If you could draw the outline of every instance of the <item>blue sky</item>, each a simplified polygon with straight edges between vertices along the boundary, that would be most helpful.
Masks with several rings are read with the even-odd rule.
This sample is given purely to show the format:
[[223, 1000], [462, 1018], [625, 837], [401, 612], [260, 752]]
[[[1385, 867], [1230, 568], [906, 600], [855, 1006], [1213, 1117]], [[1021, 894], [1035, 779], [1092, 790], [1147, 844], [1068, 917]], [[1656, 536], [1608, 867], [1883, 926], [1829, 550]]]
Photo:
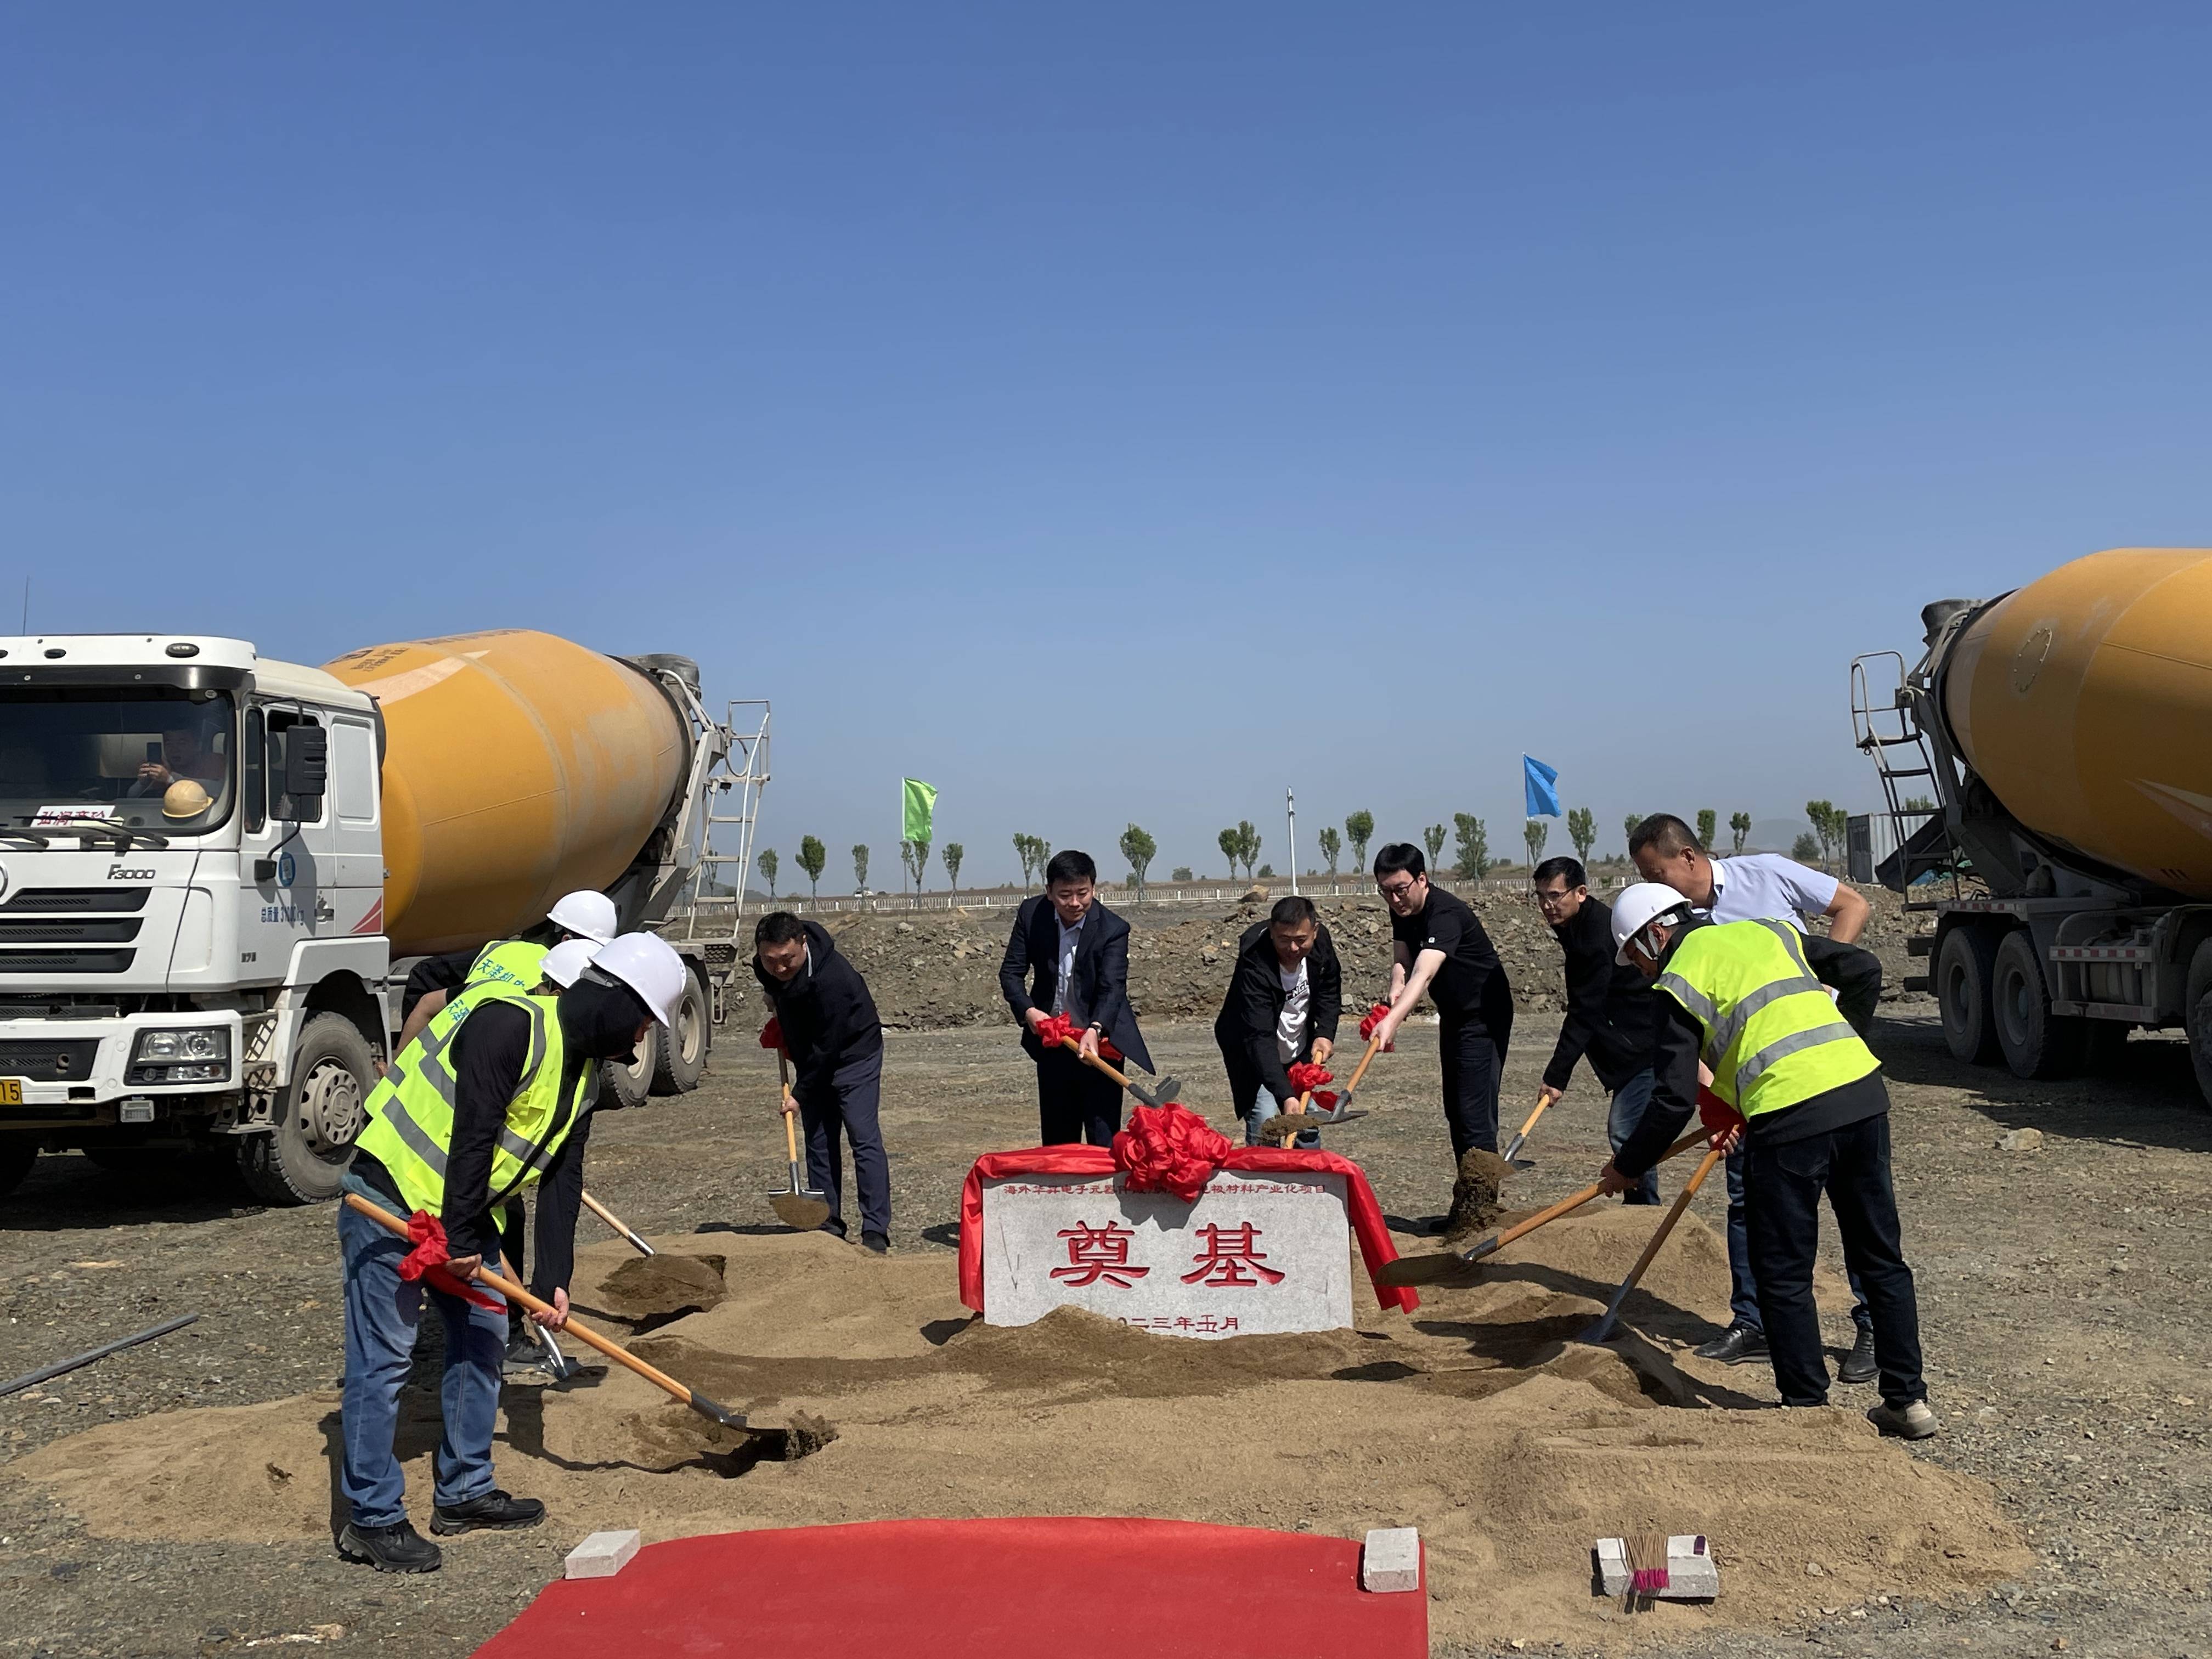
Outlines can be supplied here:
[[1012, 875], [1013, 830], [1105, 853], [1133, 817], [1174, 863], [1218, 864], [1214, 830], [1249, 817], [1279, 857], [1282, 789], [1297, 788], [1303, 835], [1364, 805], [1389, 836], [1472, 810], [1518, 848], [1520, 752], [1547, 758], [1615, 842], [1632, 808], [1790, 815], [1810, 795], [1871, 804], [1872, 774], [1850, 746], [1845, 670], [1856, 651], [1913, 645], [1927, 599], [1998, 592], [2104, 545], [2212, 543], [2209, 15], [2191, 7], [255, 7], [0, 10], [0, 594], [32, 575], [34, 628], [224, 630], [310, 662], [362, 644], [490, 625], [537, 625], [610, 650], [692, 653], [715, 694], [773, 697], [778, 741], [763, 843], [869, 842], [894, 878], [897, 777], [929, 778], [974, 878]]

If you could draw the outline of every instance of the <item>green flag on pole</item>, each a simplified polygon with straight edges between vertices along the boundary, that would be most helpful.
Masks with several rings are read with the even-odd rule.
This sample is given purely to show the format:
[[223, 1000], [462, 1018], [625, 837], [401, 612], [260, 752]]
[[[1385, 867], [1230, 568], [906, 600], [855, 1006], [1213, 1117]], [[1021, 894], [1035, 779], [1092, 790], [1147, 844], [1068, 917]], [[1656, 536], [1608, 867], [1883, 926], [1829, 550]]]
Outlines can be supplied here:
[[902, 780], [902, 838], [911, 842], [928, 842], [933, 840], [933, 823], [937, 789], [928, 783], [909, 778]]

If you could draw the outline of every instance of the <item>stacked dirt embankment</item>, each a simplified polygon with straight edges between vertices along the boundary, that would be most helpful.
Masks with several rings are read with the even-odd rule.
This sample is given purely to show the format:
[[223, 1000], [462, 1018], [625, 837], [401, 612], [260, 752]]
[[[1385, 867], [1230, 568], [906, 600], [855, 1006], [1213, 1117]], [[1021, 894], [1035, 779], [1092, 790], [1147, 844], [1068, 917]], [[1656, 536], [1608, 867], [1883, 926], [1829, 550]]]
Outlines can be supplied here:
[[[1007, 1019], [997, 975], [1013, 919], [1011, 910], [956, 910], [827, 915], [818, 918], [867, 978], [885, 1024], [897, 1030], [930, 1030]], [[1238, 939], [1285, 890], [1279, 883], [1273, 893], [1229, 906], [1125, 905], [1118, 894], [1106, 900], [1132, 921], [1130, 992], [1140, 1018], [1155, 1021], [1212, 1018], [1225, 994]], [[1522, 894], [1490, 888], [1471, 896], [1522, 1008], [1557, 1012], [1564, 1009], [1560, 951], [1533, 904]], [[1322, 897], [1315, 902], [1344, 963], [1346, 1011], [1355, 1011], [1386, 989], [1390, 960], [1390, 917], [1378, 897]], [[1878, 890], [1869, 894], [1875, 912], [1863, 942], [1884, 960], [1887, 998], [1894, 998], [1905, 973], [1924, 971], [1925, 963], [1909, 963], [1904, 940], [1921, 920], [1905, 913], [1897, 896]]]

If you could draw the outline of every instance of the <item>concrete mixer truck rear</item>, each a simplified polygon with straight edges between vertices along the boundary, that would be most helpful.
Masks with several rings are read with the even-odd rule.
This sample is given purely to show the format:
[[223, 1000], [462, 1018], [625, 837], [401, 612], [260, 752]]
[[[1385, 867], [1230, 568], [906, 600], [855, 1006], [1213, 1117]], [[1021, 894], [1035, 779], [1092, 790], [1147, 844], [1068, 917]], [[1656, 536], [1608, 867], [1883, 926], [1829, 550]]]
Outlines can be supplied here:
[[[1948, 1047], [1962, 1060], [2002, 1061], [2021, 1078], [2052, 1078], [2085, 1066], [2136, 1028], [2186, 1031], [2200, 1087], [2212, 1102], [2212, 550], [2123, 549], [2090, 555], [1995, 600], [1941, 600], [1924, 608], [1925, 654], [1908, 671], [1899, 653], [1874, 653], [1852, 665], [1853, 707], [1858, 744], [1877, 762], [1894, 823], [1911, 832], [1877, 873], [1938, 925], [1915, 945], [1931, 957], [1929, 977], [1906, 983], [1936, 994]], [[1909, 809], [1914, 796], [1933, 799], [1935, 816]]]
[[112, 1167], [227, 1146], [257, 1195], [276, 1204], [333, 1196], [372, 1085], [398, 1028], [398, 998], [412, 960], [527, 930], [563, 891], [596, 887], [614, 898], [624, 927], [659, 927], [692, 964], [692, 984], [675, 1029], [605, 1084], [625, 1104], [696, 1086], [735, 965], [741, 894], [693, 878], [744, 861], [766, 759], [766, 704], [733, 705], [727, 720], [708, 715], [693, 664], [680, 657], [610, 658], [540, 633], [504, 630], [359, 650], [319, 669], [267, 660], [246, 641], [209, 636], [106, 635], [0, 638], [0, 1194], [18, 1182], [40, 1150], [80, 1149]]

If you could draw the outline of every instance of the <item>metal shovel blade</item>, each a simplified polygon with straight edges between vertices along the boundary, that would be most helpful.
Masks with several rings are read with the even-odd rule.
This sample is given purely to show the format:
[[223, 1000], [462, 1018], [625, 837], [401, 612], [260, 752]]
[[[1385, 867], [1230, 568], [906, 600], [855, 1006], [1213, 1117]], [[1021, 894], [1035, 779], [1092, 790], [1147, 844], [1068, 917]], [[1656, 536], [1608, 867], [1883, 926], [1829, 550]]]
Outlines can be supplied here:
[[1469, 1281], [1480, 1257], [1471, 1253], [1444, 1252], [1400, 1257], [1384, 1265], [1376, 1278], [1387, 1285], [1403, 1287]]
[[1305, 1115], [1310, 1117], [1317, 1125], [1328, 1126], [1340, 1125], [1370, 1115], [1366, 1109], [1352, 1109], [1346, 1107], [1342, 1100], [1335, 1107], [1326, 1109], [1316, 1108], [1310, 1109]]
[[747, 1419], [744, 1414], [723, 1407], [695, 1389], [690, 1391], [688, 1404], [692, 1410], [725, 1427], [741, 1431], [747, 1430]]
[[793, 1161], [789, 1167], [790, 1188], [769, 1194], [770, 1204], [779, 1218], [793, 1230], [804, 1231], [817, 1230], [830, 1218], [830, 1207], [823, 1192], [802, 1188], [799, 1164]]
[[1156, 1079], [1151, 1085], [1139, 1085], [1133, 1079], [1127, 1083], [1128, 1091], [1140, 1103], [1155, 1109], [1177, 1099], [1181, 1087], [1179, 1080], [1171, 1075]]

